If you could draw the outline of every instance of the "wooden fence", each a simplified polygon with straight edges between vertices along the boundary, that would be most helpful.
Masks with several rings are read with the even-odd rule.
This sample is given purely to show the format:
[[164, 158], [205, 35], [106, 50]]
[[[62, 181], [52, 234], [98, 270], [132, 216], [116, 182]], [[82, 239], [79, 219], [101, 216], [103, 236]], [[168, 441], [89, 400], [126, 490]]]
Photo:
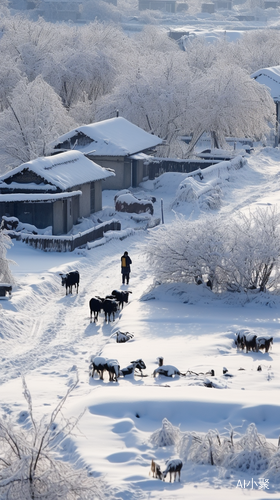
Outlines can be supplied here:
[[221, 162], [221, 159], [215, 160], [192, 159], [188, 160], [176, 160], [160, 158], [147, 161], [149, 179], [153, 180], [160, 175], [166, 172], [174, 172], [189, 173], [194, 171], [198, 169], [203, 169], [208, 167], [214, 164]]
[[116, 220], [112, 220], [101, 224], [93, 228], [77, 234], [70, 236], [34, 235], [32, 234], [21, 233], [21, 240], [37, 249], [45, 251], [70, 252], [79, 247], [83, 247], [89, 242], [102, 238], [105, 232], [110, 231], [119, 231], [121, 228], [121, 223]]

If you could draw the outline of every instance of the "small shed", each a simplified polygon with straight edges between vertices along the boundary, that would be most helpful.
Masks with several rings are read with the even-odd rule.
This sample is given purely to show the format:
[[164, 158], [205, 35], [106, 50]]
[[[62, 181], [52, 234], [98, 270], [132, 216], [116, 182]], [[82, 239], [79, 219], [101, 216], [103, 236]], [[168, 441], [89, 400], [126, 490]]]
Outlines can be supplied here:
[[90, 160], [78, 151], [68, 151], [55, 156], [39, 158], [23, 164], [0, 177], [0, 216], [16, 217], [22, 222], [31, 224], [41, 229], [51, 226], [53, 235], [67, 234], [80, 217], [87, 217], [92, 213], [102, 209], [102, 182], [107, 178], [114, 176], [113, 171], [108, 171]]
[[148, 174], [145, 162], [147, 155], [153, 155], [155, 151], [155, 147], [163, 142], [160, 138], [143, 130], [122, 117], [116, 117], [110, 119], [78, 127], [58, 138], [50, 144], [53, 154], [69, 150], [82, 152], [86, 157], [102, 166], [106, 168], [113, 169], [116, 175], [105, 180], [103, 184], [103, 189], [113, 189], [117, 190], [126, 189], [130, 187], [137, 187]]

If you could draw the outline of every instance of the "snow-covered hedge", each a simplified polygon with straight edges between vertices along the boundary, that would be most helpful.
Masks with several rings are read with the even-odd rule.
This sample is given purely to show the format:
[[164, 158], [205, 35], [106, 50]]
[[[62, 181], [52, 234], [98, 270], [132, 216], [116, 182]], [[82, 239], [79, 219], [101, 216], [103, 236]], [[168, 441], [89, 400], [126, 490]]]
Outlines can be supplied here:
[[254, 423], [249, 424], [244, 434], [238, 432], [230, 426], [227, 430], [226, 434], [221, 434], [216, 430], [210, 430], [206, 433], [188, 432], [181, 432], [180, 429], [174, 426], [165, 418], [162, 422], [162, 428], [152, 434], [150, 440], [154, 447], [175, 445], [175, 448], [180, 457], [185, 464], [189, 462], [201, 465], [209, 464], [227, 469], [250, 474], [257, 473], [266, 478], [272, 478], [276, 481], [280, 482], [280, 448], [267, 441], [264, 435], [258, 433], [257, 429]]
[[269, 207], [264, 209], [259, 208], [253, 213], [246, 214], [241, 212], [225, 218], [221, 215], [217, 216], [209, 216], [199, 220], [191, 221], [179, 218], [170, 226], [161, 226], [150, 232], [148, 243], [145, 248], [147, 258], [158, 281], [165, 282], [181, 282], [201, 284], [205, 283], [214, 291], [238, 291], [252, 289], [263, 291], [268, 288], [277, 290], [280, 284], [280, 215], [276, 209]]
[[173, 207], [177, 206], [181, 203], [191, 203], [198, 202], [200, 207], [202, 210], [213, 209], [217, 209], [221, 206], [222, 188], [223, 180], [228, 180], [231, 171], [234, 171], [243, 167], [247, 160], [240, 156], [237, 157], [229, 161], [223, 161], [217, 164], [208, 167], [203, 170], [199, 169], [186, 175], [186, 177], [179, 185], [175, 198], [172, 205]]

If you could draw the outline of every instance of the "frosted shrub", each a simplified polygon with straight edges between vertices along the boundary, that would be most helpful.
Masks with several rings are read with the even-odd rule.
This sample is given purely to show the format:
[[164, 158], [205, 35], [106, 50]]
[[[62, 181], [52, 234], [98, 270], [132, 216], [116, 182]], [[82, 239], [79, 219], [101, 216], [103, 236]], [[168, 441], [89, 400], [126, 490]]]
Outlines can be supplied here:
[[191, 177], [188, 177], [181, 183], [176, 194], [175, 200], [172, 205], [175, 206], [182, 202], [198, 202], [201, 209], [218, 209], [221, 204], [221, 195], [222, 191], [220, 186], [221, 182], [219, 179], [215, 179], [206, 183], [202, 183], [197, 181]]
[[181, 436], [181, 432], [179, 428], [174, 426], [165, 418], [162, 421], [162, 428], [157, 430], [152, 434], [150, 439], [152, 443], [155, 447], [160, 447], [171, 446], [177, 443], [179, 440]]
[[[62, 451], [66, 438], [70, 436], [73, 430], [77, 425], [80, 417], [76, 418], [65, 419], [62, 414], [62, 409], [66, 400], [76, 386], [78, 381], [69, 388], [66, 394], [60, 401], [52, 413], [48, 422], [41, 421], [37, 422], [34, 418], [31, 396], [23, 377], [23, 393], [28, 406], [28, 411], [24, 420], [21, 425], [6, 418], [0, 418], [0, 499], [27, 500], [56, 500], [60, 499], [69, 500], [97, 500], [105, 497], [102, 490], [102, 482], [88, 476], [86, 469], [77, 469], [69, 463], [63, 462]], [[106, 490], [106, 498], [110, 498], [110, 492]]]
[[251, 423], [248, 427], [244, 436], [241, 437], [234, 446], [230, 453], [224, 456], [222, 465], [225, 467], [246, 472], [262, 472], [267, 470], [270, 460], [277, 449], [275, 446], [267, 442], [265, 436], [258, 434], [255, 424]]
[[221, 436], [217, 430], [209, 430], [206, 434], [191, 432], [182, 433], [181, 438], [177, 444], [177, 450], [180, 457], [185, 463], [189, 461], [200, 465], [209, 464], [222, 467], [227, 469], [251, 473], [264, 473], [265, 477], [270, 476], [278, 476], [280, 468], [280, 453], [276, 446], [267, 442], [265, 436], [258, 433], [255, 424], [251, 423], [243, 436], [238, 435], [235, 438], [233, 429], [232, 428], [229, 436]]
[[192, 432], [184, 433], [178, 445], [178, 451], [180, 456], [184, 462], [190, 461], [202, 465], [206, 464], [217, 465], [221, 462], [222, 446], [221, 439], [217, 431], [209, 430], [205, 435]]
[[188, 221], [180, 217], [170, 226], [162, 226], [150, 233], [148, 243], [145, 249], [147, 257], [158, 280], [165, 282], [207, 283], [212, 290], [217, 292], [226, 290], [237, 291], [252, 289], [263, 291], [270, 288], [276, 290], [280, 283], [280, 222], [279, 213], [273, 208], [258, 209], [253, 213], [245, 214], [241, 212], [236, 215], [225, 218], [221, 216], [208, 216], [196, 221]]

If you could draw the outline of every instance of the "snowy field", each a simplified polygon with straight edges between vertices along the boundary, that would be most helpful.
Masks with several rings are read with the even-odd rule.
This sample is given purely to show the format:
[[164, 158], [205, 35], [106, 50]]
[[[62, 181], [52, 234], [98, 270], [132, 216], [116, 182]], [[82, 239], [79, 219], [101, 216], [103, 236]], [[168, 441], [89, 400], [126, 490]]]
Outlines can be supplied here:
[[[250, 467], [246, 472], [208, 464], [184, 463], [180, 483], [162, 482], [149, 475], [151, 460], [156, 460], [164, 470], [165, 461], [179, 456], [179, 449], [174, 445], [157, 448], [150, 439], [152, 434], [161, 427], [165, 418], [182, 432], [206, 433], [211, 429], [225, 437], [232, 427], [243, 436], [252, 422], [268, 442], [277, 447], [280, 433], [280, 407], [279, 400], [280, 378], [280, 312], [280, 297], [266, 293], [249, 295], [228, 293], [218, 297], [204, 286], [158, 285], [146, 262], [142, 246], [150, 230], [145, 230], [145, 221], [138, 222], [121, 214], [122, 229], [133, 228], [133, 234], [125, 239], [111, 239], [104, 244], [91, 249], [62, 254], [44, 253], [16, 241], [7, 256], [16, 262], [12, 269], [16, 282], [11, 300], [0, 301], [0, 360], [0, 399], [1, 413], [21, 422], [27, 408], [22, 393], [21, 374], [25, 375], [33, 400], [35, 417], [48, 416], [79, 373], [78, 386], [67, 401], [64, 412], [68, 416], [76, 416], [85, 411], [73, 436], [66, 441], [63, 452], [65, 461], [77, 462], [95, 475], [100, 476], [112, 487], [116, 499], [212, 500], [246, 498], [280, 498], [280, 476], [268, 477]], [[219, 176], [221, 193], [221, 212], [226, 216], [237, 210], [254, 210], [257, 206], [279, 205], [280, 149], [266, 148], [247, 157], [247, 163], [239, 170], [230, 170], [227, 175], [212, 173], [206, 183]], [[141, 190], [156, 197], [155, 217], [160, 217], [160, 206], [163, 199], [165, 224], [171, 224], [177, 213], [195, 219], [204, 216], [206, 204], [200, 201], [174, 203], [178, 186], [187, 175], [168, 173], [155, 180], [143, 183]], [[146, 364], [145, 377], [131, 375], [110, 383], [105, 372], [104, 381], [89, 377], [89, 359], [93, 354], [118, 359], [121, 368], [140, 357]], [[118, 313], [115, 321], [107, 324], [102, 313], [96, 323], [90, 323], [88, 300], [95, 295], [105, 296], [115, 289], [130, 289], [130, 302]], [[238, 351], [234, 343], [235, 332], [244, 329], [274, 337], [273, 349], [267, 353]], [[81, 280], [79, 293], [66, 296], [59, 273], [79, 269]], [[120, 257], [127, 249], [132, 261], [131, 284], [121, 286]], [[164, 357], [164, 364], [173, 365], [186, 375], [152, 377], [159, 356]], [[103, 220], [118, 216], [113, 209], [114, 192], [105, 191], [103, 201], [103, 211], [96, 215]], [[118, 330], [134, 334], [133, 340], [118, 345], [115, 334]], [[259, 478], [267, 479], [265, 488]]]

